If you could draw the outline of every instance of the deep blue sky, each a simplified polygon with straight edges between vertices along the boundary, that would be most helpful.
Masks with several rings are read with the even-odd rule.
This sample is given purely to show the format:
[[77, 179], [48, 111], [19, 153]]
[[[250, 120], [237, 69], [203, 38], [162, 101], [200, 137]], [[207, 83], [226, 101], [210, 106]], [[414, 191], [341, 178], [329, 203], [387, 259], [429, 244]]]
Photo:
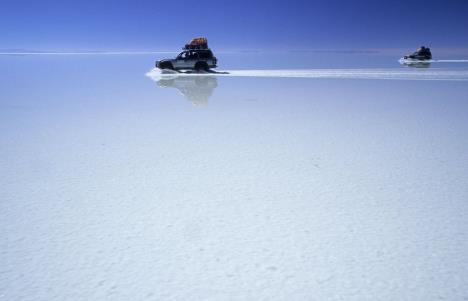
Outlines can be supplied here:
[[415, 47], [424, 44], [441, 48], [468, 48], [468, 1], [338, 1], [334, 0], [320, 1], [243, 1], [202, 0], [130, 1], [93, 1], [89, 0], [73, 1], [39, 1], [3, 0], [0, 5], [0, 49], [17, 48], [48, 50], [94, 49], [123, 50], [172, 50], [179, 47], [193, 36], [203, 35], [208, 37], [211, 44], [219, 49], [263, 49], [278, 45], [284, 49], [338, 49]]

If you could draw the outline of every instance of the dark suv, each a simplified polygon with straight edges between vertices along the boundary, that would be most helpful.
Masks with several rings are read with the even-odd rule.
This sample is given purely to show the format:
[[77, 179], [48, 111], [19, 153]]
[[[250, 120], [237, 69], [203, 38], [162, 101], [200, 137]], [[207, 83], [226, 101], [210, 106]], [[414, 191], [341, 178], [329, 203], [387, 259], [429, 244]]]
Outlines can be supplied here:
[[403, 57], [407, 60], [418, 60], [422, 61], [427, 60], [431, 60], [432, 58], [432, 54], [430, 50], [431, 49], [424, 46], [422, 46], [418, 49], [412, 54]]

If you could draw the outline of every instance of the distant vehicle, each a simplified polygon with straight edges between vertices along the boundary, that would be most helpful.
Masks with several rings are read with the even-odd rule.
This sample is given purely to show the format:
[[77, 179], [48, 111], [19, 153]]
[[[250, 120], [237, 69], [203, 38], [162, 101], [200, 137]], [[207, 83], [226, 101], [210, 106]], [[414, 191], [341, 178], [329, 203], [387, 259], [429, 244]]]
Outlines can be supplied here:
[[409, 60], [425, 61], [433, 59], [432, 58], [432, 54], [430, 50], [431, 49], [424, 46], [422, 46], [418, 49], [412, 54], [406, 56], [402, 59]]
[[194, 38], [190, 43], [185, 45], [182, 52], [174, 59], [165, 59], [158, 61], [156, 61], [155, 66], [160, 69], [178, 70], [202, 70], [207, 71], [212, 68], [217, 68], [217, 58], [213, 54], [213, 53], [208, 47], [208, 42], [206, 38]]
[[429, 47], [422, 46], [413, 53], [405, 56], [399, 60], [400, 63], [409, 67], [426, 68], [430, 67], [430, 63], [432, 62], [432, 54]]

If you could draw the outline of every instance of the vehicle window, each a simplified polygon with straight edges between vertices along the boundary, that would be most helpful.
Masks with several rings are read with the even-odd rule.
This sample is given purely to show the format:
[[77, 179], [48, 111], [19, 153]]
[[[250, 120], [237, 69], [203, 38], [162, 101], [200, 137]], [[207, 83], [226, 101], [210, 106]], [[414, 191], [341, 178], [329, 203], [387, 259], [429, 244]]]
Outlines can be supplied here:
[[189, 57], [189, 59], [198, 59], [198, 53], [196, 52], [190, 52]]
[[188, 52], [184, 51], [185, 52], [181, 52], [177, 57], [179, 59], [183, 59], [187, 58]]
[[209, 51], [203, 51], [205, 52], [201, 52], [199, 53], [200, 57], [200, 58], [204, 59], [208, 59], [212, 57], [212, 53]]

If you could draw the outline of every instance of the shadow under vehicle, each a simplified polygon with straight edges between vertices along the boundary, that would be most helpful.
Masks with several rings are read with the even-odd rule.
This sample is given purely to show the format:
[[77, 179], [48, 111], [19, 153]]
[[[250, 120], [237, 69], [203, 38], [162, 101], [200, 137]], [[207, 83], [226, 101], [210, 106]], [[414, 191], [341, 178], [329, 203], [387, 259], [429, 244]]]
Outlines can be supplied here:
[[171, 76], [167, 75], [162, 77], [156, 81], [158, 86], [163, 87], [169, 87], [178, 89], [183, 96], [190, 101], [196, 106], [203, 106], [208, 104], [209, 99], [218, 85], [216, 76], [202, 75], [193, 76], [187, 75], [175, 75]]

